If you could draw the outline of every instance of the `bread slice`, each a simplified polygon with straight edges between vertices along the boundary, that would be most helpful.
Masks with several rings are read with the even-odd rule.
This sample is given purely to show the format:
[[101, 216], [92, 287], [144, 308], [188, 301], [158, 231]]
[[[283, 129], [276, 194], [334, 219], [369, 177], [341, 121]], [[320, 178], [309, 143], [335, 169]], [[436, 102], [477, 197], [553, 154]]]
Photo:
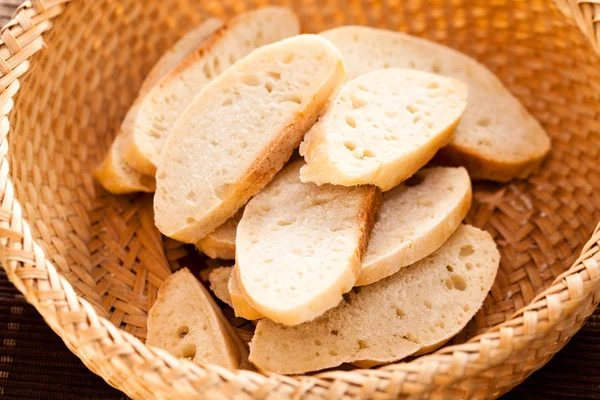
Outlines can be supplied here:
[[228, 287], [233, 268], [232, 266], [225, 266], [221, 267], [217, 267], [210, 272], [209, 277], [210, 288], [216, 297], [228, 305], [233, 307]]
[[272, 183], [248, 203], [237, 229], [236, 242], [236, 263], [240, 288], [246, 299], [259, 313], [272, 320], [290, 326], [312, 320], [338, 304], [342, 299], [342, 295], [350, 290], [354, 285], [369, 238], [381, 197], [380, 191], [372, 186], [345, 187], [341, 186], [305, 184], [300, 182], [299, 171], [304, 162], [298, 161], [292, 163], [276, 176]]
[[490, 70], [470, 57], [444, 46], [422, 39], [396, 32], [357, 26], [346, 26], [321, 33], [339, 48], [343, 55], [350, 79], [381, 68], [393, 67], [418, 69], [462, 80], [469, 85], [469, 97], [465, 113], [456, 129], [451, 144], [439, 152], [440, 159], [453, 164], [466, 166], [472, 178], [505, 181], [515, 178], [525, 178], [539, 166], [550, 148], [550, 140], [543, 128], [527, 111]]
[[234, 266], [228, 284], [228, 288], [233, 308], [236, 316], [249, 320], [255, 320], [263, 318], [263, 315], [256, 311], [250, 303], [245, 298], [239, 286], [237, 267]]
[[188, 269], [184, 268], [171, 275], [163, 284], [159, 290], [157, 299], [148, 314], [148, 329], [147, 344], [161, 348], [177, 357], [188, 358], [197, 363], [210, 363], [233, 369], [238, 367], [245, 356], [243, 352], [245, 347], [225, 318], [211, 296], [198, 280], [190, 273]]
[[163, 234], [183, 242], [196, 243], [230, 218], [255, 194], [261, 190], [283, 166], [317, 117], [320, 110], [335, 90], [345, 79], [343, 63], [337, 49], [322, 37], [314, 35], [300, 35], [258, 49], [230, 68], [208, 85], [186, 110], [168, 138], [157, 174], [157, 190], [155, 196], [155, 222]]
[[[382, 205], [377, 215], [370, 239], [355, 286], [370, 284], [393, 274], [401, 268], [409, 265], [429, 255], [442, 245], [460, 224], [470, 209], [472, 197], [471, 183], [467, 171], [462, 167], [434, 167], [419, 171], [401, 185], [383, 194]], [[215, 232], [222, 231], [227, 224], [227, 239], [219, 242], [230, 244], [233, 252], [235, 248], [235, 238], [237, 224], [231, 218], [226, 224], [218, 228]], [[259, 319], [254, 312], [252, 318], [247, 318], [237, 312], [238, 316], [250, 319]], [[241, 297], [239, 302], [246, 302]]]
[[324, 114], [308, 133], [300, 147], [300, 153], [307, 161], [301, 172], [302, 182], [325, 183], [348, 186], [371, 184], [378, 186], [382, 191], [390, 190], [412, 175], [428, 162], [440, 148], [447, 145], [451, 139], [453, 131], [465, 109], [467, 100], [467, 86], [462, 81], [416, 70], [392, 68], [377, 70], [353, 79], [345, 85], [336, 99], [330, 103]]
[[299, 22], [294, 13], [286, 8], [276, 7], [267, 7], [240, 14], [187, 57], [172, 71], [164, 77], [146, 95], [138, 113], [127, 115], [133, 131], [124, 153], [128, 164], [137, 170], [148, 175], [154, 175], [161, 154], [167, 139], [175, 124], [186, 108], [205, 86], [229, 67], [258, 47], [292, 36], [299, 34]]
[[156, 185], [154, 177], [144, 175], [133, 169], [124, 162], [121, 151], [122, 147], [123, 136], [117, 136], [111, 146], [103, 161], [93, 173], [98, 182], [109, 192], [115, 194], [125, 194], [137, 192], [154, 192]]
[[138, 97], [145, 95], [148, 92], [165, 76], [181, 63], [185, 58], [195, 50], [223, 26], [223, 22], [216, 18], [209, 18], [201, 24], [184, 35], [161, 56], [147, 75], [141, 87]]
[[383, 202], [376, 219], [369, 244], [363, 260], [356, 286], [370, 284], [393, 274], [403, 267], [410, 265], [434, 252], [448, 239], [468, 213], [472, 198], [471, 181], [465, 168], [441, 167], [423, 169], [401, 185], [383, 194]]
[[294, 374], [334, 367], [343, 363], [367, 360], [381, 364], [393, 362], [418, 353], [424, 349], [431, 350], [448, 340], [462, 329], [480, 308], [495, 279], [500, 257], [494, 242], [489, 234], [474, 227], [462, 225], [441, 248], [426, 258], [375, 284], [357, 288], [345, 298], [343, 303], [314, 321], [293, 327], [285, 327], [265, 319], [259, 321], [253, 339], [250, 344], [250, 360], [260, 371]]
[[207, 236], [196, 243], [196, 247], [210, 258], [215, 258], [229, 260], [235, 260], [235, 239], [237, 226], [243, 214], [243, 207], [231, 218], [230, 218], [222, 225], [217, 228]]
[[[126, 135], [132, 135], [132, 130], [128, 128], [134, 118], [126, 118], [121, 130], [124, 134], [117, 135], [103, 161], [93, 174], [106, 190], [114, 194], [123, 194], [137, 192], [155, 192], [155, 182], [154, 175], [145, 175], [130, 167], [124, 159], [124, 151], [129, 139]], [[222, 22], [215, 18], [210, 18], [176, 42], [157, 62], [146, 77], [139, 92], [136, 100], [127, 115], [137, 115], [140, 111], [142, 101], [149, 90], [165, 75], [179, 64], [184, 57], [197, 47], [218, 29], [222, 26]]]

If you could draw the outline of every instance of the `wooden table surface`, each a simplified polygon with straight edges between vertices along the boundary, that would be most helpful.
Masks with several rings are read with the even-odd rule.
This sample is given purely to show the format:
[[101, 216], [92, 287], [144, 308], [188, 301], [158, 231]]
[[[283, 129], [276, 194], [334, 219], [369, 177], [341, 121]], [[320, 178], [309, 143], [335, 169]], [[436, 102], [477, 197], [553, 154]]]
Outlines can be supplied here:
[[[107, 400], [128, 399], [122, 393], [112, 388], [100, 378], [88, 370], [67, 348], [62, 341], [45, 323], [37, 312], [7, 279], [4, 272], [0, 267], [0, 399], [68, 399]], [[585, 326], [560, 353], [555, 356], [545, 367], [531, 376], [522, 384], [505, 396], [503, 400], [586, 399], [600, 399], [600, 309], [598, 309]], [[7, 21], [20, 0], [0, 0], [0, 25]]]

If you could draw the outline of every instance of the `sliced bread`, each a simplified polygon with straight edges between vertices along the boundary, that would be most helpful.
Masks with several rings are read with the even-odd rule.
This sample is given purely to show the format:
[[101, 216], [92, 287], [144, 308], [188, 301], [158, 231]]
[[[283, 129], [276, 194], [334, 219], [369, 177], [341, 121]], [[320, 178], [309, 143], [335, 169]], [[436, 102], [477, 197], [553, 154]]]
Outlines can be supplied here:
[[94, 172], [94, 176], [101, 185], [109, 192], [115, 194], [124, 194], [138, 192], [154, 192], [156, 185], [154, 177], [144, 175], [135, 170], [125, 163], [122, 156], [122, 144], [124, 137], [120, 135], [116, 137], [111, 146], [103, 161]]
[[212, 232], [198, 242], [196, 243], [196, 247], [203, 253], [207, 255], [208, 257], [229, 260], [235, 260], [235, 239], [237, 226], [243, 214], [243, 207], [231, 218], [230, 218], [222, 225], [218, 227]]
[[304, 162], [296, 160], [277, 175], [270, 185], [248, 202], [242, 218], [238, 226], [236, 238], [236, 263], [238, 283], [246, 299], [259, 313], [272, 320], [290, 326], [312, 320], [338, 304], [342, 299], [342, 295], [351, 290], [355, 283], [381, 197], [380, 191], [372, 186], [347, 187], [331, 185], [319, 186], [300, 182], [299, 171]]
[[219, 308], [203, 285], [190, 273], [188, 269], [184, 268], [171, 275], [163, 284], [159, 290], [157, 299], [150, 310], [148, 316], [148, 329], [147, 344], [164, 349], [176, 357], [188, 358], [197, 363], [210, 363], [233, 369], [238, 367], [245, 357], [244, 351], [245, 347], [233, 329], [228, 323]]
[[201, 24], [184, 35], [161, 56], [147, 75], [139, 91], [138, 98], [144, 95], [150, 90], [166, 75], [176, 67], [191, 53], [223, 26], [223, 22], [216, 18], [209, 18]]
[[[383, 194], [383, 199], [380, 210], [377, 214], [367, 250], [363, 258], [361, 268], [355, 286], [370, 284], [393, 274], [401, 268], [409, 265], [429, 255], [442, 245], [460, 224], [470, 209], [472, 197], [471, 182], [467, 171], [461, 167], [432, 167], [418, 172], [399, 186]], [[230, 219], [226, 224], [230, 223], [227, 243], [234, 249], [237, 224]], [[246, 301], [240, 297], [240, 302]]]
[[236, 316], [249, 320], [255, 320], [263, 318], [262, 314], [255, 310], [251, 304], [246, 299], [239, 286], [237, 267], [234, 266], [228, 285], [229, 293], [234, 311]]
[[376, 219], [369, 244], [363, 260], [356, 286], [370, 284], [393, 274], [403, 267], [410, 265], [434, 252], [448, 239], [468, 213], [472, 198], [471, 181], [465, 168], [436, 167], [422, 170], [401, 185], [383, 194], [382, 205]]
[[300, 147], [300, 153], [307, 161], [301, 172], [302, 182], [327, 183], [348, 186], [367, 184], [378, 186], [383, 191], [390, 190], [412, 175], [433, 158], [436, 152], [450, 141], [455, 127], [465, 110], [467, 99], [467, 85], [455, 79], [411, 69], [390, 68], [377, 70], [349, 81], [342, 89], [338, 97], [330, 103], [324, 114], [308, 133]]
[[461, 225], [447, 242], [433, 254], [409, 267], [379, 282], [353, 290], [339, 306], [313, 321], [294, 327], [286, 327], [265, 319], [259, 321], [253, 339], [250, 344], [250, 360], [260, 371], [295, 374], [335, 367], [343, 363], [367, 360], [372, 364], [391, 363], [426, 349], [431, 350], [445, 342], [461, 330], [480, 308], [494, 281], [498, 269], [500, 256], [492, 238], [488, 233], [473, 227]]
[[259, 48], [230, 68], [208, 85], [184, 112], [167, 140], [157, 174], [157, 188], [154, 204], [156, 225], [163, 234], [183, 242], [196, 243], [230, 218], [254, 195], [260, 191], [283, 166], [317, 117], [320, 110], [345, 78], [343, 62], [337, 49], [322, 37], [314, 35], [301, 35]]
[[216, 297], [228, 305], [232, 307], [233, 306], [229, 292], [228, 287], [233, 268], [232, 266], [224, 266], [222, 267], [218, 267], [214, 269], [210, 272], [208, 280], [210, 284], [210, 288]]
[[[125, 135], [132, 135], [132, 129], [129, 128], [133, 118], [126, 118], [121, 129], [122, 134], [118, 134], [114, 140], [104, 160], [94, 173], [96, 178], [106, 190], [114, 194], [121, 194], [137, 192], [155, 192], [155, 182], [154, 175], [145, 175], [130, 167], [124, 159], [125, 149], [130, 140]], [[140, 111], [142, 101], [149, 90], [166, 74], [178, 65], [181, 61], [185, 57], [218, 29], [222, 26], [222, 22], [214, 18], [210, 18], [176, 42], [157, 62], [146, 77], [135, 101], [127, 115], [137, 115]]]
[[159, 81], [146, 95], [137, 114], [127, 114], [132, 131], [124, 155], [129, 165], [146, 175], [154, 175], [167, 138], [175, 124], [186, 108], [205, 86], [229, 67], [258, 47], [299, 34], [299, 22], [294, 13], [286, 8], [276, 7], [267, 7], [240, 14], [228, 22], [225, 26], [188, 56], [173, 70]]
[[540, 125], [490, 70], [470, 57], [441, 45], [401, 33], [365, 27], [346, 26], [321, 33], [339, 48], [343, 55], [350, 79], [378, 69], [392, 67], [418, 69], [458, 79], [468, 84], [469, 92], [467, 108], [449, 145], [440, 151], [439, 159], [453, 164], [466, 166], [472, 178], [506, 181], [515, 178], [525, 178], [539, 166], [551, 147], [549, 137]]

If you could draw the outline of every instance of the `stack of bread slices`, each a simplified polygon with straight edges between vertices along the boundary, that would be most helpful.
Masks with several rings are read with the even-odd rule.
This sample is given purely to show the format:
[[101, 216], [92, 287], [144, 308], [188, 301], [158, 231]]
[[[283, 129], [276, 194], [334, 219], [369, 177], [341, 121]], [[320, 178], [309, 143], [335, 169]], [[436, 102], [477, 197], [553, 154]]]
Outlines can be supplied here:
[[148, 317], [148, 344], [160, 347], [179, 357], [235, 368], [253, 366], [262, 371], [295, 374], [336, 367], [345, 362], [367, 368], [434, 350], [458, 333], [479, 310], [495, 279], [501, 257], [490, 234], [462, 223], [472, 203], [471, 178], [503, 181], [530, 176], [542, 162], [551, 145], [542, 127], [487, 68], [465, 55], [435, 43], [400, 33], [357, 26], [341, 27], [314, 35], [301, 35], [298, 18], [288, 9], [268, 7], [240, 14], [225, 24], [212, 18], [182, 38], [157, 63], [148, 76], [95, 177], [111, 193], [154, 192], [155, 224], [164, 235], [195, 246], [208, 257], [221, 259], [222, 267], [210, 272], [211, 291], [240, 318], [255, 321], [254, 336], [240, 338], [208, 291], [186, 268], [175, 273], [163, 284]]

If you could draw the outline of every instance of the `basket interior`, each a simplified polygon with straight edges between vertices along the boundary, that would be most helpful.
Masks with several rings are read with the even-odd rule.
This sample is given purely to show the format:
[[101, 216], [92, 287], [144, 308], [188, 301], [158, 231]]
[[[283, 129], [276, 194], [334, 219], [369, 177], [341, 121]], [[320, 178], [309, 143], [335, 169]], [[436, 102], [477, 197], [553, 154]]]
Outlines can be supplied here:
[[[188, 247], [163, 238], [153, 226], [151, 196], [110, 196], [94, 182], [91, 172], [104, 155], [147, 72], [164, 50], [186, 31], [210, 15], [225, 19], [239, 12], [266, 4], [265, 2], [172, 0], [145, 2], [134, 0], [97, 0], [69, 4], [45, 38], [49, 47], [35, 57], [33, 67], [23, 79], [10, 118], [9, 154], [12, 182], [35, 237], [58, 269], [80, 293], [117, 326], [143, 339], [146, 333], [146, 314], [155, 297], [156, 291], [170, 271], [182, 264], [199, 267], [204, 263]], [[500, 273], [485, 305], [455, 341], [463, 341], [509, 318], [513, 312], [525, 305], [571, 265], [600, 217], [600, 198], [594, 194], [600, 187], [597, 162], [600, 145], [598, 106], [600, 89], [599, 61], [579, 31], [547, 1], [527, 0], [343, 1], [281, 1], [299, 14], [305, 32], [315, 32], [345, 24], [359, 24], [398, 30], [437, 41], [471, 55], [488, 66], [543, 124], [553, 139], [553, 150], [540, 171], [528, 180], [507, 184], [477, 183], [468, 222], [491, 232], [502, 253]]]

